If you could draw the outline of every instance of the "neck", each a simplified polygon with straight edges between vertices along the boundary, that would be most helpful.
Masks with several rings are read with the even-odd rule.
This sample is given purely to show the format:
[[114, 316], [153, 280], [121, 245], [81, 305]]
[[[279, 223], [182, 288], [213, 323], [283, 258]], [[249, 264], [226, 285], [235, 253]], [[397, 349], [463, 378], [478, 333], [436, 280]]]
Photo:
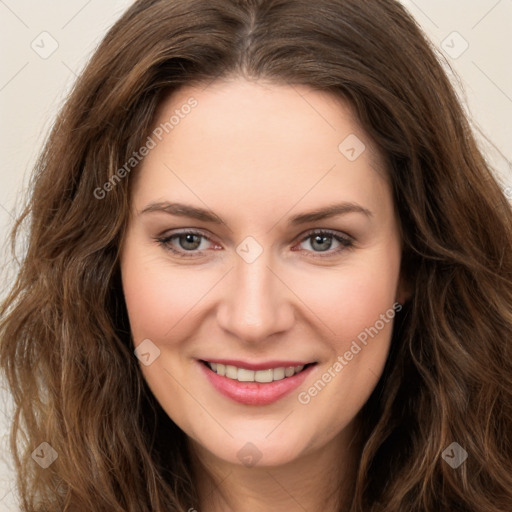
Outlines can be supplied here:
[[352, 492], [360, 452], [352, 427], [346, 429], [319, 450], [308, 452], [298, 458], [279, 466], [251, 467], [229, 463], [217, 457], [189, 439], [189, 445], [192, 455], [194, 472], [199, 498], [199, 511], [204, 512], [262, 512], [270, 510], [274, 512], [298, 512], [318, 510], [325, 512], [339, 512], [348, 506]]

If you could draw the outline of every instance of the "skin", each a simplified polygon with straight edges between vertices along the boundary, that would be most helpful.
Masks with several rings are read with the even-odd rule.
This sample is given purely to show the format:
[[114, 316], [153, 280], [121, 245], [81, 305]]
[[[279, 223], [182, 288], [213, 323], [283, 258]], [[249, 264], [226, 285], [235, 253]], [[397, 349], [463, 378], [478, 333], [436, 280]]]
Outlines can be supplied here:
[[[306, 391], [351, 347], [351, 343], [397, 302], [403, 303], [407, 295], [400, 278], [401, 238], [390, 187], [383, 163], [347, 104], [330, 94], [303, 87], [254, 82], [235, 77], [203, 86], [185, 86], [163, 101], [154, 120], [156, 128], [192, 97], [199, 103], [150, 151], [132, 178], [132, 212], [121, 254], [123, 286], [135, 347], [148, 338], [161, 353], [150, 365], [140, 367], [157, 401], [189, 438], [203, 511], [336, 510], [338, 487], [352, 482], [359, 454], [357, 438], [358, 414], [376, 385], [388, 355], [393, 323], [392, 319], [306, 404], [298, 402], [298, 393]], [[212, 388], [196, 361], [215, 357], [250, 361], [287, 360], [316, 361], [316, 365], [300, 388], [270, 405], [258, 406], [236, 403]], [[212, 211], [224, 221], [219, 225], [162, 211], [142, 212], [148, 205], [167, 201], [183, 203]], [[372, 213], [351, 212], [301, 225], [289, 225], [288, 220], [293, 216], [342, 202], [358, 204]], [[195, 239], [199, 247], [188, 258], [170, 252], [169, 246], [189, 255], [178, 236], [165, 246], [156, 239], [193, 228], [207, 237]], [[337, 146], [352, 133], [367, 147], [353, 162], [340, 152]], [[250, 235], [264, 251], [250, 264], [236, 252], [237, 246]], [[353, 240], [350, 248], [331, 238], [319, 246], [309, 234], [325, 228]], [[252, 468], [244, 465], [238, 453], [250, 441], [262, 457]]]

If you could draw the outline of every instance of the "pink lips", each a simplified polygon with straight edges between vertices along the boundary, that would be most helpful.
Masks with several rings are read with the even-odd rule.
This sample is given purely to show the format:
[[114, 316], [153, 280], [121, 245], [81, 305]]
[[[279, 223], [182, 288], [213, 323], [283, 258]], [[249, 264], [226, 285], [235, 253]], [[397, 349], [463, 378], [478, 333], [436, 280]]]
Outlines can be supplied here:
[[310, 362], [293, 361], [289, 360], [283, 361], [269, 361], [261, 363], [252, 363], [239, 360], [210, 359], [209, 359], [207, 361], [211, 363], [218, 363], [226, 365], [230, 365], [234, 366], [238, 368], [244, 368], [257, 371], [258, 370], [272, 369], [280, 367], [289, 367], [304, 366]]
[[[239, 403], [250, 405], [267, 405], [277, 401], [297, 388], [313, 370], [314, 365], [308, 366], [298, 373], [292, 376], [280, 380], [267, 383], [249, 382], [242, 382], [219, 375], [206, 366], [203, 362], [197, 361], [200, 368], [214, 388], [223, 395]], [[208, 360], [208, 361], [240, 367], [252, 370], [258, 370], [281, 367], [304, 365], [308, 363], [293, 361], [272, 361], [261, 364], [252, 364], [240, 361], [230, 360]]]

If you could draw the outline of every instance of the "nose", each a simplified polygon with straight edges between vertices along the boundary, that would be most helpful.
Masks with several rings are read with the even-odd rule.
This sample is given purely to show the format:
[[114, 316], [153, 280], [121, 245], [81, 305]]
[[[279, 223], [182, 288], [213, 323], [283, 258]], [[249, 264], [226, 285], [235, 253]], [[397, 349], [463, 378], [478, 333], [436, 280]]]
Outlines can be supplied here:
[[221, 328], [238, 338], [241, 342], [252, 343], [264, 341], [274, 334], [282, 333], [291, 328], [295, 320], [293, 304], [291, 300], [292, 293], [278, 276], [277, 272], [271, 268], [271, 262], [264, 251], [256, 261], [249, 263], [238, 257], [233, 270], [229, 275], [222, 291], [223, 297], [219, 305], [217, 313], [217, 321]]

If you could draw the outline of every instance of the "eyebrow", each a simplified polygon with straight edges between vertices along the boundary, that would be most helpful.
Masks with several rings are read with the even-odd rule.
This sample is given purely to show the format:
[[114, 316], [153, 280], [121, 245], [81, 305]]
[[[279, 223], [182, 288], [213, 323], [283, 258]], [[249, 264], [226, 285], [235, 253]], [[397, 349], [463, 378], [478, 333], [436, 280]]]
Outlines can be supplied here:
[[[161, 212], [177, 216], [192, 218], [205, 222], [216, 224], [225, 224], [224, 221], [210, 210], [180, 203], [160, 202], [148, 204], [139, 214], [144, 214], [154, 212]], [[351, 213], [361, 213], [368, 217], [372, 217], [373, 213], [359, 204], [351, 202], [343, 202], [296, 215], [290, 218], [288, 222], [291, 225], [298, 225], [325, 219], [340, 215]]]

